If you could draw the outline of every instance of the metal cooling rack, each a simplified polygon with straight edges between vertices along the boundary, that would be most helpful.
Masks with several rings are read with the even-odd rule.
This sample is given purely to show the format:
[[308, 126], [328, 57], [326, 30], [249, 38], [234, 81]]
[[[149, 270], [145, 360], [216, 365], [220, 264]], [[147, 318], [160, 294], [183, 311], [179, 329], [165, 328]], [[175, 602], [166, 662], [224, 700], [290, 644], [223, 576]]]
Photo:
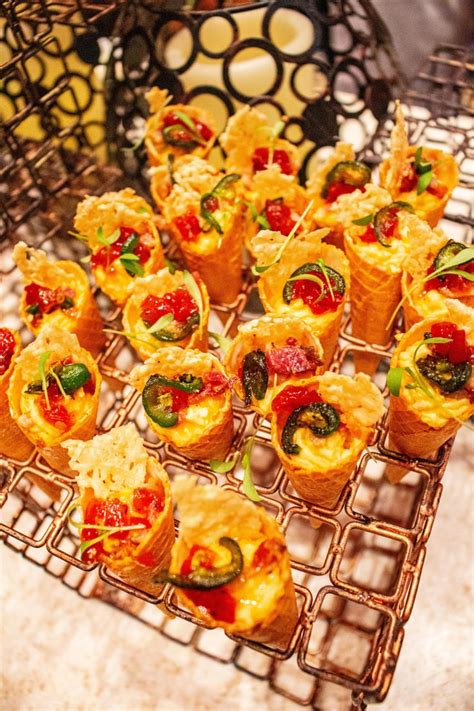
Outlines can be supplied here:
[[[300, 613], [298, 624], [285, 651], [203, 629], [200, 622], [179, 604], [171, 588], [166, 587], [157, 599], [114, 578], [106, 568], [83, 563], [78, 556], [78, 539], [67, 523], [66, 511], [76, 492], [70, 479], [52, 471], [36, 452], [27, 462], [0, 460], [1, 535], [5, 544], [84, 597], [99, 599], [129, 614], [173, 640], [222, 663], [231, 665], [269, 684], [272, 690], [297, 703], [319, 709], [348, 707], [364, 709], [366, 702], [382, 701], [390, 686], [404, 634], [403, 627], [412, 611], [431, 530], [442, 491], [441, 481], [453, 442], [443, 446], [435, 460], [409, 460], [387, 449], [385, 420], [378, 427], [367, 451], [361, 458], [333, 512], [303, 502], [289, 484], [270, 445], [269, 424], [236, 404], [233, 451], [241, 450], [248, 436], [256, 435], [251, 464], [263, 505], [277, 518], [287, 537]], [[414, 139], [447, 146], [461, 163], [461, 185], [455, 192], [442, 225], [454, 239], [473, 240], [472, 189], [474, 185], [474, 161], [472, 137], [472, 92], [467, 83], [469, 59], [459, 48], [443, 47], [431, 57], [420, 80], [431, 83], [431, 91], [414, 90], [408, 98], [419, 105], [413, 108], [409, 125]], [[97, 362], [105, 379], [97, 425], [101, 433], [132, 419], [137, 425], [150, 452], [159, 457], [172, 479], [183, 472], [196, 474], [202, 483], [213, 482], [240, 492], [242, 483], [238, 471], [216, 476], [204, 462], [190, 462], [169, 447], [158, 442], [147, 429], [137, 393], [128, 385], [127, 375], [137, 358], [121, 336], [110, 337]], [[58, 257], [78, 257], [81, 247], [64, 238], [64, 217], [71, 216], [71, 205], [86, 191], [105, 183], [103, 173], [91, 164], [78, 179], [78, 186], [62, 191], [64, 216], [46, 206], [36, 221], [17, 232]], [[213, 305], [209, 328], [233, 336], [239, 323], [261, 313], [254, 286], [246, 275], [244, 289], [232, 306]], [[352, 374], [352, 354], [357, 350], [379, 353], [383, 358], [375, 380], [382, 388], [392, 348], [373, 347], [350, 336], [350, 318], [347, 314], [341, 328], [339, 346], [330, 369]], [[16, 315], [21, 287], [10, 257], [10, 243], [4, 243], [0, 258], [8, 325], [19, 326]], [[107, 328], [120, 326], [120, 312], [97, 294]], [[411, 472], [395, 487], [383, 477], [386, 464], [407, 467]], [[388, 125], [364, 153], [375, 161], [387, 149]], [[30, 474], [60, 487], [59, 500], [53, 500], [28, 478]], [[450, 90], [450, 100], [441, 112], [437, 97]], [[121, 177], [113, 170], [107, 173], [110, 188]]]

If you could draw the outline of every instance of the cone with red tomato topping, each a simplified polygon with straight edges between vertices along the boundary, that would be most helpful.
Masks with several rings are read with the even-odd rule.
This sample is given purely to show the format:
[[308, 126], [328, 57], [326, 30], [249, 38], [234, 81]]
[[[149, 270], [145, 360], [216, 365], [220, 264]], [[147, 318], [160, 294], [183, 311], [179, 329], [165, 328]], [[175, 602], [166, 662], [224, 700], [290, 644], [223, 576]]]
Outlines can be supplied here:
[[296, 625], [298, 615], [289, 559], [284, 537], [276, 521], [262, 507], [258, 507], [235, 492], [225, 490], [213, 485], [195, 487], [195, 478], [181, 476], [173, 483], [173, 496], [179, 506], [180, 526], [179, 536], [173, 548], [170, 570], [162, 573], [162, 578], [173, 582], [179, 601], [209, 628], [221, 627], [227, 633], [283, 649], [287, 647]]
[[327, 372], [322, 375], [302, 380], [297, 383], [284, 385], [280, 388], [272, 403], [273, 415], [271, 425], [272, 443], [289, 479], [299, 495], [311, 503], [327, 508], [334, 508], [344, 487], [355, 467], [359, 458], [384, 410], [381, 393], [365, 374], [358, 374], [354, 377]]
[[21, 461], [26, 460], [32, 453], [34, 446], [24, 435], [10, 414], [7, 393], [8, 388], [16, 360], [21, 350], [21, 342], [18, 332], [5, 328], [0, 328], [0, 454]]
[[75, 523], [81, 530], [82, 558], [88, 562], [98, 562], [104, 564], [116, 575], [129, 584], [153, 595], [158, 595], [163, 586], [152, 581], [160, 569], [169, 564], [171, 548], [175, 539], [173, 512], [169, 481], [165, 470], [156, 458], [148, 454], [134, 425], [130, 424], [113, 429], [86, 442], [79, 440], [68, 440], [62, 444], [69, 454], [71, 467], [77, 474], [77, 482], [80, 494], [78, 505], [82, 510], [82, 523]]
[[306, 184], [307, 198], [313, 200], [313, 206], [308, 218], [310, 229], [328, 228], [329, 232], [325, 238], [325, 242], [344, 250], [344, 241], [343, 236], [344, 226], [338, 216], [339, 200], [343, 195], [355, 193], [354, 200], [361, 199], [365, 184], [370, 180], [370, 169], [364, 164], [355, 162], [355, 154], [353, 146], [347, 143], [338, 142], [331, 154], [325, 161], [319, 163], [311, 174]]
[[[304, 188], [299, 185], [295, 176], [282, 173], [278, 165], [272, 164], [267, 169], [257, 172], [253, 177], [251, 190], [247, 191], [245, 196], [248, 207], [246, 214], [247, 226], [245, 232], [245, 244], [250, 253], [252, 248], [252, 240], [263, 225], [274, 231], [278, 231], [287, 236], [291, 231], [307, 204], [307, 198]], [[307, 224], [304, 220], [301, 228], [301, 232]]]
[[33, 443], [50, 466], [61, 473], [71, 476], [67, 453], [61, 446], [62, 442], [70, 437], [86, 440], [95, 435], [101, 376], [96, 364], [89, 352], [80, 347], [76, 336], [48, 325], [41, 330], [36, 340], [24, 349], [16, 360], [8, 390], [8, 399], [12, 417], [27, 438]]
[[242, 250], [245, 222], [235, 187], [241, 175], [235, 174], [213, 176], [210, 172], [201, 175], [192, 185], [188, 179], [183, 185], [175, 183], [163, 207], [163, 214], [170, 233], [178, 244], [188, 266], [193, 271], [197, 271], [206, 285], [211, 301], [230, 303], [236, 299], [242, 287]]
[[45, 252], [28, 247], [25, 243], [19, 242], [14, 248], [13, 257], [22, 274], [25, 287], [21, 297], [20, 315], [30, 331], [36, 336], [45, 325], [49, 324], [77, 335], [81, 346], [96, 356], [105, 343], [102, 320], [95, 301], [91, 293], [86, 274], [76, 263], [66, 260], [52, 262], [47, 259]]
[[[194, 348], [206, 351], [208, 346], [207, 329], [209, 314], [209, 298], [205, 285], [197, 273], [190, 275], [176, 270], [173, 274], [166, 268], [156, 274], [136, 279], [132, 287], [123, 312], [124, 332], [141, 359], [146, 360], [158, 350], [174, 345], [184, 348]], [[187, 283], [192, 278], [201, 296], [201, 310], [189, 290]], [[170, 323], [165, 322], [170, 314]], [[159, 329], [160, 319], [163, 326]]]
[[[408, 208], [393, 203], [387, 190], [369, 184], [363, 196], [345, 195], [338, 200], [338, 219], [345, 228], [344, 237], [346, 255], [349, 261], [351, 276], [351, 292], [350, 296], [352, 335], [366, 343], [385, 346], [390, 338], [390, 320], [400, 300], [402, 264], [414, 241], [413, 236], [405, 223]], [[372, 375], [376, 370], [381, 357], [371, 353], [354, 351], [355, 370]]]
[[[447, 319], [430, 318], [413, 325], [401, 338], [391, 360], [391, 368], [387, 382], [391, 391], [388, 422], [389, 432], [389, 447], [410, 457], [431, 458], [448, 439], [453, 436], [462, 424], [474, 414], [472, 366], [470, 361], [474, 352], [474, 310], [454, 300], [446, 300]], [[406, 474], [406, 470], [390, 467], [387, 473], [392, 483], [396, 483]], [[441, 343], [425, 343], [428, 334], [434, 338], [450, 339]], [[417, 377], [414, 381], [407, 368]]]
[[324, 366], [327, 367], [331, 361], [338, 341], [338, 333], [346, 300], [348, 295], [350, 278], [348, 261], [342, 251], [321, 241], [327, 235], [327, 230], [297, 234], [289, 240], [282, 234], [265, 230], [258, 233], [252, 241], [252, 248], [257, 260], [256, 270], [259, 271], [258, 289], [265, 311], [280, 315], [290, 315], [304, 320], [310, 327], [314, 335], [320, 340], [324, 353]]
[[397, 101], [394, 127], [391, 136], [391, 154], [380, 165], [380, 184], [389, 191], [393, 199], [410, 202], [419, 217], [427, 222], [431, 227], [435, 227], [443, 216], [446, 205], [459, 181], [459, 168], [453, 156], [441, 150], [423, 146], [410, 146], [401, 105]]
[[[449, 274], [431, 279], [429, 275], [446, 264], [452, 258], [470, 246], [451, 240], [439, 229], [432, 230], [427, 223], [414, 216], [408, 216], [409, 228], [413, 238], [410, 251], [403, 263], [402, 286], [403, 307], [405, 326], [406, 330], [419, 321], [436, 315], [442, 319], [447, 316], [446, 299], [455, 299], [468, 306], [474, 307], [474, 283], [467, 278], [456, 274]], [[474, 259], [461, 264], [456, 269], [466, 273], [474, 273]]]
[[279, 130], [285, 126], [281, 123], [272, 128], [265, 114], [253, 107], [245, 105], [230, 117], [225, 129], [220, 138], [220, 144], [226, 153], [225, 165], [226, 171], [231, 173], [235, 172], [243, 176], [244, 183], [248, 187], [252, 186], [253, 176], [273, 165], [278, 166], [280, 172], [286, 175], [297, 175], [300, 165], [298, 150], [292, 143], [279, 137]]
[[265, 416], [271, 415], [271, 402], [277, 387], [288, 381], [293, 381], [323, 372], [323, 350], [318, 338], [313, 335], [310, 325], [291, 315], [282, 315], [268, 314], [258, 319], [239, 325], [238, 334], [227, 351], [224, 364], [226, 371], [234, 377], [234, 387], [239, 397], [256, 412]]
[[169, 100], [168, 90], [154, 87], [146, 93], [151, 115], [147, 122], [144, 139], [149, 161], [152, 166], [158, 166], [166, 163], [170, 155], [176, 158], [189, 154], [201, 157], [206, 157], [215, 142], [216, 130], [212, 115], [207, 111], [195, 106], [180, 104], [167, 105]]
[[182, 454], [192, 459], [210, 460], [224, 458], [230, 446], [233, 436], [233, 419], [231, 390], [222, 365], [214, 355], [190, 349], [185, 350], [172, 346], [159, 350], [142, 365], [136, 366], [130, 374], [130, 383], [142, 394], [142, 402], [150, 428], [164, 441], [170, 443]]
[[151, 209], [144, 199], [138, 196], [132, 189], [128, 188], [120, 191], [105, 193], [99, 197], [89, 195], [78, 205], [74, 221], [74, 225], [79, 237], [85, 241], [92, 252], [90, 261], [93, 274], [98, 285], [116, 304], [121, 305], [126, 301], [129, 286], [137, 276], [144, 276], [155, 272], [165, 265], [160, 238]]

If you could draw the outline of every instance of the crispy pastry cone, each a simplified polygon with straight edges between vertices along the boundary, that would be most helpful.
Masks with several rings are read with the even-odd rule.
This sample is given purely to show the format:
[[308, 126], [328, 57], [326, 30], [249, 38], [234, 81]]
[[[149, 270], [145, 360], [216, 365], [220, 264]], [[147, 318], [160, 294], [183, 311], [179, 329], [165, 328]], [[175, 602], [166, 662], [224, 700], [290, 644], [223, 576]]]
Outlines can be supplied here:
[[[182, 271], [176, 271], [172, 274], [168, 269], [162, 269], [158, 273], [141, 278], [135, 280], [130, 290], [130, 295], [126, 303], [123, 313], [123, 319], [124, 331], [131, 344], [141, 359], [145, 360], [154, 354], [157, 350], [170, 347], [170, 342], [160, 340], [148, 332], [147, 328], [141, 317], [141, 307], [145, 299], [151, 295], [160, 298], [175, 291], [180, 288], [186, 287]], [[193, 277], [200, 291], [203, 307], [202, 315], [198, 324], [195, 325], [189, 335], [178, 341], [174, 341], [172, 345], [179, 346], [183, 348], [193, 348], [205, 351], [208, 345], [207, 329], [209, 314], [209, 299], [206, 287], [196, 272]]]
[[[233, 539], [240, 547], [243, 558], [242, 573], [231, 582], [209, 591], [200, 592], [176, 588], [177, 597], [194, 615], [210, 628], [221, 627], [226, 633], [284, 649], [289, 643], [297, 621], [298, 615], [289, 559], [284, 537], [276, 520], [264, 510], [235, 492], [222, 489], [215, 485], [195, 486], [195, 477], [178, 477], [173, 486], [173, 496], [178, 504], [180, 515], [180, 527], [179, 536], [172, 550], [171, 572], [180, 574], [184, 561], [189, 558], [191, 548], [195, 545], [229, 555], [218, 542], [222, 537]], [[258, 550], [261, 562], [259, 566], [254, 556]], [[262, 561], [264, 551], [266, 560]]]
[[[266, 311], [281, 315], [290, 314], [305, 321], [310, 327], [314, 335], [320, 340], [324, 354], [324, 366], [327, 368], [333, 357], [338, 339], [338, 333], [343, 313], [345, 301], [348, 295], [350, 282], [349, 264], [343, 252], [332, 245], [328, 245], [320, 241], [327, 235], [327, 230], [320, 230], [310, 233], [297, 234], [284, 251], [279, 261], [261, 274], [258, 281], [259, 294]], [[288, 305], [283, 298], [284, 287], [294, 271], [306, 263], [312, 263], [321, 258], [326, 265], [337, 271], [345, 280], [345, 294], [335, 310], [316, 315], [301, 299], [292, 300]], [[274, 262], [286, 238], [281, 233], [264, 230], [258, 233], [252, 241], [252, 250], [256, 257], [258, 266], [270, 265]]]
[[[271, 415], [271, 402], [278, 387], [288, 381], [295, 382], [300, 378], [321, 373], [323, 368], [323, 350], [318, 338], [313, 335], [310, 325], [304, 321], [289, 314], [283, 315], [268, 314], [258, 319], [239, 325], [238, 333], [226, 354], [224, 365], [226, 372], [234, 377], [234, 388], [241, 400], [246, 400], [240, 372], [245, 356], [254, 351], [260, 350], [267, 355], [268, 386], [263, 398], [257, 400], [252, 393], [251, 407], [254, 411], [265, 416]], [[287, 367], [295, 369], [294, 373], [279, 373], [269, 370], [268, 358], [283, 370]]]
[[[411, 381], [408, 376], [404, 374], [399, 397], [391, 395], [390, 400], [388, 422], [390, 447], [410, 457], [428, 458], [435, 454], [440, 447], [457, 432], [462, 423], [474, 414], [474, 403], [470, 402], [465, 390], [448, 394], [440, 392], [438, 387], [435, 399], [431, 399], [420, 389], [407, 388]], [[455, 323], [457, 327], [465, 331], [467, 342], [472, 345], [474, 341], [474, 310], [454, 300], [446, 300], [447, 316], [441, 319], [437, 317], [424, 320], [411, 327], [401, 338], [391, 360], [391, 368], [406, 367], [412, 368], [415, 349], [424, 339], [425, 333], [430, 332], [431, 326], [441, 320]], [[387, 475], [392, 483], [397, 483], [407, 472], [398, 467], [388, 467]], [[417, 352], [423, 357], [423, 347]]]
[[296, 176], [300, 166], [299, 154], [297, 148], [287, 140], [275, 137], [266, 115], [256, 108], [245, 105], [229, 118], [225, 130], [220, 137], [220, 144], [226, 153], [225, 168], [228, 173], [237, 173], [243, 176], [244, 182], [247, 187], [251, 186], [254, 173], [253, 160], [255, 149], [267, 149], [269, 160], [267, 166], [278, 162], [278, 156], [277, 151], [285, 151], [289, 170], [283, 171]]
[[[48, 325], [43, 328], [35, 341], [26, 347], [17, 358], [8, 389], [8, 397], [11, 415], [26, 437], [33, 443], [50, 466], [63, 474], [73, 475], [69, 467], [67, 452], [61, 447], [61, 443], [68, 438], [87, 440], [95, 434], [99, 394], [102, 379], [96, 364], [89, 352], [80, 347], [76, 336]], [[45, 419], [38, 403], [42, 395], [25, 394], [26, 387], [40, 378], [39, 369], [39, 358], [47, 352], [51, 353], [46, 360], [46, 371], [50, 363], [60, 362], [69, 357], [76, 363], [82, 363], [87, 367], [95, 385], [93, 393], [86, 393], [82, 388], [62, 403], [72, 419], [72, 426], [66, 430], [62, 426], [51, 423]]]
[[[266, 209], [267, 203], [282, 201], [284, 208], [289, 208], [291, 212], [291, 221], [296, 222], [305, 209], [308, 201], [304, 188], [298, 184], [295, 176], [282, 173], [278, 165], [272, 163], [267, 169], [259, 171], [253, 176], [251, 189], [247, 191], [246, 198], [255, 208], [256, 212], [266, 218]], [[246, 214], [245, 245], [250, 252], [252, 240], [261, 227], [249, 209]], [[308, 225], [304, 220], [303, 227]], [[290, 222], [288, 232], [291, 228]]]
[[401, 191], [401, 183], [409, 166], [413, 161], [418, 147], [409, 145], [406, 127], [400, 102], [396, 103], [395, 123], [391, 136], [391, 155], [380, 164], [380, 180], [381, 186], [387, 189], [391, 194], [394, 200], [401, 200], [409, 202], [414, 208], [417, 215], [428, 223], [431, 227], [435, 227], [443, 216], [446, 205], [459, 181], [459, 168], [453, 156], [441, 150], [423, 146], [422, 155], [423, 162], [433, 165], [433, 182], [442, 186], [443, 197], [430, 193], [426, 188], [419, 196], [416, 187], [408, 192]]
[[[216, 128], [212, 115], [205, 110], [195, 106], [180, 104], [167, 105], [169, 98], [168, 90], [154, 87], [145, 94], [149, 105], [150, 116], [146, 124], [145, 137], [145, 144], [150, 165], [155, 166], [166, 164], [169, 154], [177, 158], [189, 154], [201, 157], [207, 156], [215, 142]], [[195, 146], [183, 147], [169, 143], [162, 132], [166, 127], [166, 119], [178, 111], [185, 114], [194, 123], [198, 122], [199, 129], [199, 122], [209, 129], [210, 135], [206, 139], [207, 131], [203, 137], [198, 130], [196, 136]], [[186, 125], [182, 125], [182, 130], [186, 133]]]
[[[233, 419], [231, 391], [227, 384], [223, 367], [214, 355], [190, 349], [186, 350], [171, 346], [166, 349], [162, 348], [148, 359], [143, 365], [136, 366], [130, 374], [130, 382], [142, 395], [145, 410], [148, 402], [143, 392], [151, 376], [158, 375], [168, 379], [175, 380], [185, 374], [198, 378], [202, 378], [205, 394], [194, 403], [192, 402], [180, 409], [177, 423], [171, 426], [162, 426], [155, 421], [145, 412], [150, 428], [164, 441], [171, 444], [182, 454], [192, 459], [208, 460], [213, 459], [223, 459], [229, 448], [233, 437]], [[217, 387], [213, 389], [211, 384], [217, 380]], [[150, 397], [156, 397], [153, 392]], [[155, 403], [150, 401], [150, 407]]]
[[[447, 236], [439, 229], [432, 230], [427, 223], [414, 216], [409, 215], [407, 219], [412, 236], [412, 247], [403, 264], [402, 283], [403, 308], [405, 327], [406, 331], [419, 321], [437, 315], [441, 320], [447, 316], [446, 299], [455, 299], [470, 307], [474, 307], [474, 283], [465, 281], [462, 286], [454, 291], [450, 290], [447, 285], [439, 289], [429, 288], [425, 280], [439, 252], [449, 241]], [[466, 268], [464, 264], [460, 269]]]
[[[87, 243], [92, 253], [91, 267], [97, 284], [106, 295], [118, 305], [122, 305], [127, 298], [129, 286], [135, 278], [126, 271], [120, 252], [113, 254], [114, 242], [108, 247], [103, 241], [111, 238], [115, 232], [126, 229], [139, 237], [142, 254], [146, 249], [150, 255], [142, 265], [139, 258], [124, 263], [135, 265], [135, 269], [143, 269], [143, 275], [154, 273], [165, 265], [164, 257], [159, 235], [151, 209], [146, 201], [135, 193], [133, 189], [127, 188], [117, 192], [109, 192], [99, 196], [88, 196], [78, 205], [74, 222], [75, 229]], [[107, 260], [107, 253], [112, 261], [104, 265], [97, 263], [99, 251]], [[134, 257], [138, 256], [129, 252]]]
[[[343, 236], [344, 228], [335, 211], [339, 198], [332, 203], [328, 202], [322, 195], [327, 176], [332, 169], [340, 162], [356, 160], [353, 145], [342, 142], [338, 142], [330, 156], [312, 172], [306, 184], [307, 199], [313, 200], [313, 207], [308, 217], [311, 229], [326, 228], [330, 230], [325, 239], [326, 243], [331, 244], [344, 250], [344, 241]], [[360, 198], [360, 191], [356, 192]]]
[[[383, 346], [388, 342], [390, 335], [388, 325], [401, 296], [401, 264], [411, 244], [410, 231], [402, 228], [405, 213], [398, 213], [398, 238], [394, 239], [388, 248], [378, 242], [368, 243], [364, 242], [359, 238], [367, 231], [367, 226], [354, 226], [353, 221], [374, 213], [392, 203], [390, 194], [382, 188], [369, 184], [362, 196], [354, 193], [339, 197], [337, 214], [339, 222], [345, 227], [344, 238], [346, 256], [349, 261], [351, 277], [351, 292], [350, 296], [352, 331], [353, 336], [367, 343]], [[371, 375], [376, 371], [380, 359], [377, 355], [355, 351], [354, 356], [355, 369]]]
[[[163, 214], [170, 233], [178, 244], [188, 266], [193, 271], [197, 271], [206, 285], [211, 301], [230, 303], [236, 299], [242, 287], [242, 249], [245, 225], [245, 221], [241, 208], [233, 197], [219, 196], [219, 207], [211, 213], [222, 229], [222, 235], [201, 217], [201, 196], [212, 191], [225, 174], [213, 175], [210, 171], [199, 174], [195, 172], [195, 176], [192, 186], [189, 178], [183, 185], [175, 183], [163, 207]], [[199, 233], [194, 235], [192, 239], [184, 238], [179, 223], [191, 219], [200, 229]]]
[[28, 306], [25, 291], [23, 291], [20, 304], [20, 316], [30, 330], [36, 337], [45, 325], [53, 325], [57, 328], [65, 330], [76, 335], [81, 346], [96, 356], [105, 344], [105, 339], [102, 320], [91, 292], [86, 274], [80, 266], [70, 260], [64, 260], [53, 262], [48, 260], [44, 251], [30, 248], [24, 242], [20, 242], [14, 247], [13, 256], [15, 261], [22, 274], [24, 285], [35, 284], [53, 290], [58, 289], [61, 293], [65, 287], [75, 293], [72, 297], [74, 303], [72, 307], [65, 310], [58, 308], [50, 313], [45, 313], [38, 319], [27, 311]]
[[[90, 513], [94, 507], [107, 509], [108, 501], [113, 512], [117, 510], [117, 499], [125, 512], [122, 525], [139, 524], [142, 519], [147, 528], [131, 531], [119, 540], [107, 536], [97, 545], [86, 549], [82, 557], [89, 562], [100, 562], [127, 583], [153, 595], [158, 595], [163, 586], [152, 581], [158, 571], [169, 564], [171, 550], [175, 537], [172, 501], [168, 476], [160, 462], [154, 457], [148, 454], [134, 424], [130, 423], [84, 442], [80, 440], [68, 440], [62, 444], [69, 454], [71, 467], [77, 474], [77, 482], [80, 494], [79, 502], [85, 522], [103, 524], [100, 515], [92, 521]], [[83, 529], [82, 540], [86, 541], [104, 532], [100, 529], [90, 535], [90, 529]], [[87, 530], [89, 537], [83, 536]]]
[[[327, 372], [322, 375], [298, 381], [297, 386], [318, 393], [323, 402], [332, 406], [339, 413], [340, 421], [339, 428], [327, 437], [316, 437], [307, 426], [297, 429], [293, 439], [300, 449], [300, 453], [288, 454], [283, 450], [282, 437], [283, 429], [291, 412], [275, 413], [271, 421], [272, 443], [289, 479], [297, 492], [301, 497], [312, 503], [325, 508], [334, 508], [342, 491], [357, 463], [359, 456], [367, 444], [375, 425], [384, 412], [382, 395], [366, 374], [358, 373], [354, 378], [344, 375]], [[277, 398], [289, 386], [281, 386]]]
[[10, 329], [2, 328], [0, 332], [7, 332], [12, 335], [15, 343], [13, 354], [8, 366], [3, 374], [0, 375], [0, 454], [17, 460], [24, 461], [30, 456], [35, 446], [24, 435], [10, 414], [7, 393], [8, 388], [16, 360], [20, 353], [21, 349], [21, 341], [18, 333]]

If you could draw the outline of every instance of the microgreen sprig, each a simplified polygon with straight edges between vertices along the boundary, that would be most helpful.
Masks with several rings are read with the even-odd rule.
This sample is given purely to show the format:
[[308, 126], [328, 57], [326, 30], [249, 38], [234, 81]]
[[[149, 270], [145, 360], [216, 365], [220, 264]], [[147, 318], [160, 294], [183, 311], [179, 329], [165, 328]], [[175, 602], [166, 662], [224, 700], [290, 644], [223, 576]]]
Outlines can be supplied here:
[[236, 461], [235, 457], [228, 461], [223, 461], [215, 459], [210, 460], [209, 463], [210, 469], [215, 473], [219, 473], [221, 474], [230, 472], [235, 467]]
[[[153, 348], [156, 350], [159, 348], [158, 344], [153, 343], [149, 341], [136, 336], [130, 332], [104, 328], [103, 331], [107, 333], [112, 333], [112, 334], [124, 336], [129, 339], [134, 340], [141, 343]], [[145, 336], [147, 332], [144, 332]]]
[[201, 330], [203, 326], [203, 309], [204, 309], [201, 291], [193, 275], [189, 271], [185, 270], [183, 272], [183, 281], [190, 294], [196, 303], [198, 307], [199, 315], [199, 330]]
[[107, 238], [104, 234], [102, 225], [97, 228], [96, 235], [97, 241], [101, 244], [105, 246], [110, 247], [114, 243], [115, 243], [120, 236], [120, 230], [118, 229], [114, 230]]
[[374, 212], [355, 220], [352, 220], [352, 224], [353, 224], [357, 226], [366, 226], [370, 224], [373, 220], [374, 216]]
[[81, 542], [79, 549], [81, 555], [90, 547], [117, 532], [137, 530], [143, 530], [147, 527], [143, 524], [138, 524], [123, 526], [110, 526], [99, 524], [87, 524], [76, 521], [72, 518], [72, 514], [80, 505], [79, 498], [72, 502], [67, 511], [67, 516], [70, 524], [81, 531], [94, 529], [102, 532], [98, 537]]
[[39, 359], [38, 364], [39, 375], [42, 383], [42, 387], [46, 403], [47, 409], [51, 410], [48, 392], [47, 376], [45, 367], [47, 361], [49, 357], [52, 353], [52, 351], [46, 351], [40, 355]]
[[173, 322], [174, 318], [171, 313], [167, 313], [161, 317], [152, 325], [147, 329], [148, 334], [152, 334], [165, 328]]
[[474, 281], [474, 275], [464, 271], [456, 269], [457, 266], [474, 260], [474, 247], [468, 247], [455, 255], [450, 259], [440, 268], [421, 278], [414, 281], [411, 287], [397, 305], [387, 325], [386, 330], [390, 329], [396, 317], [398, 310], [414, 291], [422, 284], [435, 278], [449, 274], [453, 274]]
[[262, 229], [271, 230], [270, 225], [267, 219], [264, 214], [259, 214], [256, 207], [254, 203], [242, 200], [238, 200], [238, 202], [246, 206], [250, 213], [253, 222], [257, 222]]
[[419, 146], [415, 154], [415, 161], [414, 161], [416, 173], [420, 176], [417, 185], [417, 195], [421, 195], [430, 184], [433, 177], [433, 167], [431, 163], [422, 161], [422, 146]]
[[259, 502], [261, 499], [256, 489], [252, 478], [251, 461], [251, 455], [254, 442], [254, 437], [252, 436], [245, 445], [243, 452], [242, 461], [241, 461], [244, 473], [242, 488], [247, 497], [254, 502]]
[[311, 200], [308, 204], [304, 211], [297, 221], [279, 249], [275, 258], [274, 261], [267, 265], [255, 266], [252, 267], [252, 272], [254, 275], [258, 275], [266, 271], [279, 262], [285, 250], [299, 228], [304, 219], [313, 205], [314, 200]]
[[293, 277], [290, 277], [287, 281], [291, 282], [300, 280], [309, 281], [313, 282], [319, 285], [321, 292], [319, 296], [314, 303], [317, 303], [323, 299], [325, 294], [325, 289], [324, 282], [320, 278], [315, 275], [311, 274], [301, 274]]
[[209, 331], [208, 334], [217, 344], [220, 349], [225, 353], [229, 348], [232, 342], [231, 339], [216, 332]]
[[331, 296], [331, 300], [334, 301], [334, 292], [331, 283], [329, 275], [327, 271], [325, 262], [322, 258], [318, 258], [315, 263], [320, 267], [326, 282], [329, 291]]

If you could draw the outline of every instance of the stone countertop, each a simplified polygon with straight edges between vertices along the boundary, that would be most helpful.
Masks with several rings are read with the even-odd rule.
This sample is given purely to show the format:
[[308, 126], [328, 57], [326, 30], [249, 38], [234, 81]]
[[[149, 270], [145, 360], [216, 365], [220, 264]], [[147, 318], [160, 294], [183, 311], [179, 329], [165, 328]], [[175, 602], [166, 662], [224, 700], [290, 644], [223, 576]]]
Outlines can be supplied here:
[[[2, 546], [0, 550], [2, 612], [1, 657], [2, 688], [0, 706], [1, 711], [141, 711], [183, 709], [198, 711], [225, 707], [238, 710], [292, 711], [303, 708], [270, 691], [267, 685], [229, 666], [222, 665], [168, 639], [128, 616], [98, 601], [80, 598], [34, 565]], [[431, 537], [414, 611], [405, 629], [405, 639], [392, 686], [386, 701], [377, 707], [382, 711], [455, 711], [472, 708], [474, 643], [473, 584], [473, 546], [472, 467], [468, 463], [473, 454], [472, 434], [465, 428], [458, 436], [443, 483], [445, 487]]]

